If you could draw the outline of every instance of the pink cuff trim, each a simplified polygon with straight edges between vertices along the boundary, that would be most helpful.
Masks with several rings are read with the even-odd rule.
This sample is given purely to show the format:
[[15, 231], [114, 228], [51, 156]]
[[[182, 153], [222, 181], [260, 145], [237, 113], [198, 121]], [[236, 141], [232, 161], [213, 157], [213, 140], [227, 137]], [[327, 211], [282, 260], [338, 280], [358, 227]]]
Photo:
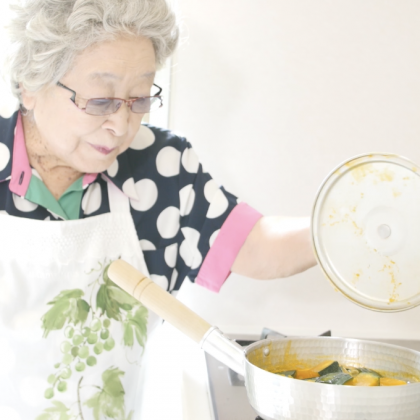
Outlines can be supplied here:
[[9, 186], [10, 191], [21, 197], [24, 197], [28, 189], [32, 174], [27, 153], [24, 136], [21, 113], [19, 111], [17, 122], [14, 141], [11, 180]]
[[219, 292], [222, 286], [230, 274], [230, 270], [242, 246], [253, 227], [263, 215], [245, 203], [239, 203], [232, 211], [224, 223], [213, 245], [210, 249], [197, 276], [196, 283], [214, 292]]

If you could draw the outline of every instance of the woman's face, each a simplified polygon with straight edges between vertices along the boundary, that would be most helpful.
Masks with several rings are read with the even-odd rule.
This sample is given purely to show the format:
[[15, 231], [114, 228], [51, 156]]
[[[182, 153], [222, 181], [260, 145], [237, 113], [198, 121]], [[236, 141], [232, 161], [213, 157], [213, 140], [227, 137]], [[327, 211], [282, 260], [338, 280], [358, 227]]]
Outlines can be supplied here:
[[[106, 170], [120, 154], [128, 148], [139, 128], [144, 114], [134, 114], [124, 103], [116, 113], [106, 116], [91, 116], [81, 110], [70, 100], [72, 93], [60, 86], [52, 86], [34, 94], [22, 92], [23, 105], [33, 113], [33, 121], [37, 139], [41, 142], [46, 154], [57, 160], [57, 165], [66, 166], [83, 173], [97, 173]], [[80, 107], [84, 107], [87, 99], [94, 98], [116, 97], [126, 99], [150, 95], [156, 69], [154, 49], [150, 40], [142, 37], [132, 37], [99, 44], [85, 51], [77, 57], [70, 71], [59, 81], [76, 92], [76, 102]]]

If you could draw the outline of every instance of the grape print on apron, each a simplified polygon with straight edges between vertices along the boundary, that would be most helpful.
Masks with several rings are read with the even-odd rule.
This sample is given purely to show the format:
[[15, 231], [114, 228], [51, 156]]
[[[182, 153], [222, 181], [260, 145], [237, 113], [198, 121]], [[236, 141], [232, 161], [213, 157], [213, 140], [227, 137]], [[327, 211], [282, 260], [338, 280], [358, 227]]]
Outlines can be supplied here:
[[108, 188], [111, 213], [74, 221], [50, 222], [0, 215], [0, 418], [11, 420], [98, 420], [102, 419], [139, 420], [142, 369], [141, 360], [147, 338], [155, 327], [160, 324], [160, 319], [119, 288], [108, 278], [107, 269], [112, 260], [122, 257], [149, 276], [130, 211], [129, 199], [109, 181]]

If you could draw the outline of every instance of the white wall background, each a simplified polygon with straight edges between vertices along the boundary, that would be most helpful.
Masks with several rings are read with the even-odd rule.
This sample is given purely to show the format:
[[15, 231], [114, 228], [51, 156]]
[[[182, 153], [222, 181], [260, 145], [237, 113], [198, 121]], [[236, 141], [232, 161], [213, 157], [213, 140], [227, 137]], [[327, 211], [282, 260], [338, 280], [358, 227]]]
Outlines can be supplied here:
[[[170, 127], [188, 137], [208, 171], [227, 188], [264, 213], [297, 216], [309, 215], [318, 187], [330, 170], [344, 160], [361, 153], [373, 151], [398, 153], [420, 164], [420, 3], [416, 0], [263, 0], [259, 1], [239, 0], [177, 0], [183, 19], [183, 42], [173, 61], [170, 119]], [[265, 325], [290, 334], [316, 334], [330, 328], [338, 336], [420, 339], [420, 309], [394, 314], [375, 313], [356, 306], [334, 291], [318, 267], [289, 279], [260, 282], [232, 275], [218, 296], [198, 287], [186, 284], [186, 299], [192, 307], [228, 332], [257, 332]]]

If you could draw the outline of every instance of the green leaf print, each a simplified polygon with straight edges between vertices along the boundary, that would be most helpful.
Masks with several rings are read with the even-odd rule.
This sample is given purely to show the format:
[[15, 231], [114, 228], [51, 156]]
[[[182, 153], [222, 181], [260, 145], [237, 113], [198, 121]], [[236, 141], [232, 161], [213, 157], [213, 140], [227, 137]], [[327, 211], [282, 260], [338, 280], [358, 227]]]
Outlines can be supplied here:
[[62, 402], [58, 401], [52, 401], [53, 407], [44, 410], [44, 413], [37, 417], [36, 420], [69, 420], [73, 417], [71, 416], [73, 415], [69, 414], [70, 409], [65, 406]]
[[147, 337], [147, 333], [148, 311], [143, 305], [135, 311], [134, 315], [130, 313], [127, 314], [127, 318], [124, 322], [124, 330], [123, 341], [125, 346], [133, 347], [134, 343], [134, 334], [140, 346], [144, 347]]
[[[84, 420], [82, 406], [89, 407], [95, 419], [131, 420], [133, 413], [125, 414], [125, 394], [120, 378], [125, 374], [117, 366], [104, 371], [109, 365], [102, 367], [101, 358], [104, 353], [112, 352], [116, 345], [134, 347], [137, 343], [144, 348], [147, 337], [148, 311], [143, 305], [109, 279], [107, 262], [99, 262], [99, 269], [92, 270], [90, 274], [98, 272], [96, 279], [88, 283], [86, 291], [78, 289], [64, 290], [48, 303], [51, 308], [41, 317], [44, 339], [54, 330], [62, 330], [63, 340], [60, 344], [60, 359], [53, 365], [56, 370], [47, 377], [48, 384], [44, 394], [45, 398], [51, 400], [70, 390], [68, 383], [79, 380], [71, 409], [79, 412], [73, 414], [61, 401], [52, 401], [53, 406], [38, 416], [35, 420]], [[102, 370], [103, 387], [87, 383], [82, 387], [94, 387], [100, 391], [87, 400], [80, 398], [80, 390], [84, 372]], [[112, 336], [116, 326], [117, 321], [123, 333], [122, 343], [117, 344]]]
[[110, 296], [111, 294], [112, 298], [116, 300], [121, 307], [123, 307], [123, 305], [129, 305], [130, 307], [131, 308], [127, 310], [131, 310], [132, 307], [140, 305], [139, 301], [117, 286], [109, 286]]
[[99, 420], [103, 416], [117, 420], [127, 420], [131, 418], [132, 414], [131, 412], [126, 419], [124, 399], [125, 392], [119, 377], [125, 374], [117, 368], [112, 368], [107, 370], [102, 374], [103, 386], [100, 392], [97, 393], [85, 403], [86, 406], [93, 409], [93, 413], [95, 420]]
[[105, 283], [107, 284], [111, 283], [114, 284], [110, 278], [109, 279], [108, 272], [109, 268], [112, 262], [107, 265], [106, 266], [103, 271], [103, 275], [102, 276]]
[[[138, 301], [123, 290], [110, 280], [102, 284], [98, 290], [96, 304], [97, 308], [101, 309], [101, 315], [105, 313], [108, 318], [120, 321], [122, 320], [121, 309], [125, 311], [130, 311], [135, 307], [141, 305]], [[105, 279], [105, 272], [104, 277]]]
[[83, 290], [77, 289], [73, 290], [66, 290], [62, 292], [50, 302], [48, 302], [48, 305], [52, 305], [51, 309], [42, 317], [42, 321], [44, 332], [44, 337], [47, 337], [52, 330], [58, 330], [62, 329], [66, 322], [70, 322], [76, 325], [79, 323], [83, 324], [86, 320], [91, 307], [85, 300], [81, 299], [84, 294]]
[[104, 284], [100, 286], [97, 294], [96, 303], [97, 308], [101, 310], [101, 315], [105, 314], [110, 319], [114, 319], [121, 322], [121, 317], [120, 306], [117, 301], [113, 298], [110, 290], [110, 286]]
[[88, 316], [90, 310], [90, 306], [89, 305], [85, 300], [81, 299], [80, 298], [77, 302], [78, 313], [77, 316], [78, 321], [82, 324], [85, 322]]

